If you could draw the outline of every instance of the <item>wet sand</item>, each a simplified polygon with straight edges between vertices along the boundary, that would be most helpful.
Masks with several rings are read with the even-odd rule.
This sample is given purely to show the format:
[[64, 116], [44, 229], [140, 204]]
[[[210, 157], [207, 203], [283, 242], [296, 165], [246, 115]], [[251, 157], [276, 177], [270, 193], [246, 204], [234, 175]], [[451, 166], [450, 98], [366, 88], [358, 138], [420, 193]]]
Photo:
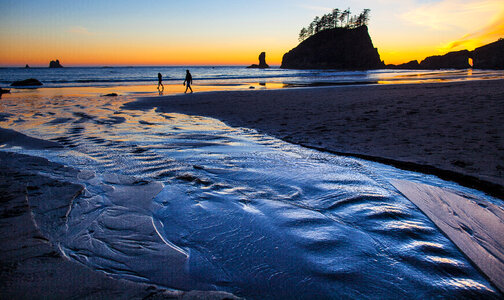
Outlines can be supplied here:
[[[162, 97], [151, 97], [129, 104], [125, 107], [147, 109], [156, 107], [165, 112], [178, 112], [208, 116], [220, 119], [233, 126], [249, 127], [291, 142], [332, 152], [358, 156], [425, 172], [431, 172], [489, 192], [503, 198], [504, 143], [503, 139], [504, 81], [481, 81], [477, 82], [416, 85], [332, 87], [257, 91], [214, 92]], [[2, 168], [0, 172], [2, 225], [2, 248], [0, 292], [4, 297], [29, 298], [35, 294], [41, 297], [50, 297], [145, 298], [189, 298], [221, 299], [233, 296], [225, 293], [171, 291], [152, 286], [114, 279], [64, 258], [55, 246], [48, 241], [34, 219], [27, 194], [41, 198], [56, 194], [69, 196], [55, 203], [53, 212], [63, 217], [75, 194], [81, 190], [81, 186], [59, 181], [43, 174], [74, 171], [38, 158], [30, 157], [12, 157], [0, 156]], [[38, 149], [59, 147], [56, 143], [42, 141], [4, 128], [0, 133], [0, 143]], [[41, 194], [36, 189], [30, 187], [42, 188]]]
[[175, 112], [213, 117], [222, 120], [231, 126], [248, 127], [290, 142], [339, 154], [350, 155], [394, 165], [405, 169], [434, 174], [444, 179], [455, 181], [463, 185], [481, 190], [504, 199], [504, 94], [504, 80], [499, 80], [403, 85], [359, 86], [248, 91], [213, 92], [171, 96], [144, 98], [126, 105], [126, 108], [137, 109], [157, 108], [163, 112]]
[[[239, 299], [230, 293], [215, 291], [181, 291], [162, 288], [155, 285], [114, 278], [64, 257], [57, 243], [50, 239], [50, 231], [56, 231], [64, 227], [74, 199], [83, 192], [84, 187], [78, 184], [63, 181], [57, 177], [76, 177], [80, 175], [78, 170], [51, 162], [43, 158], [0, 151], [0, 237], [1, 241], [0, 246], [0, 299], [186, 299]], [[0, 143], [30, 149], [55, 149], [56, 143], [33, 138], [8, 129], [0, 129]]]

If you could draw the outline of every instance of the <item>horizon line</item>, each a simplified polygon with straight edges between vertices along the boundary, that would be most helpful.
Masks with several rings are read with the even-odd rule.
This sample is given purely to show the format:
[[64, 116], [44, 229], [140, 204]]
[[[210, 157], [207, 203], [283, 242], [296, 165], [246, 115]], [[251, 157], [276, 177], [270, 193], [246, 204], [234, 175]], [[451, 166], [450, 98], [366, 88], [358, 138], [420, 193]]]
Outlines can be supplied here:
[[[165, 64], [154, 65], [150, 64], [104, 64], [63, 64], [63, 68], [89, 67], [101, 67], [105, 68], [110, 67], [108, 68], [119, 67], [203, 67], [201, 66], [210, 67], [224, 67], [228, 66], [245, 67], [249, 66], [251, 64], [171, 64], [173, 65]], [[0, 68], [20, 68], [24, 69], [26, 64], [25, 65], [15, 64], [9, 64], [4, 65], [0, 64]], [[28, 64], [30, 68], [49, 68], [49, 65], [39, 65], [41, 64], [32, 65]], [[275, 67], [280, 67], [280, 64], [270, 64], [270, 66]]]

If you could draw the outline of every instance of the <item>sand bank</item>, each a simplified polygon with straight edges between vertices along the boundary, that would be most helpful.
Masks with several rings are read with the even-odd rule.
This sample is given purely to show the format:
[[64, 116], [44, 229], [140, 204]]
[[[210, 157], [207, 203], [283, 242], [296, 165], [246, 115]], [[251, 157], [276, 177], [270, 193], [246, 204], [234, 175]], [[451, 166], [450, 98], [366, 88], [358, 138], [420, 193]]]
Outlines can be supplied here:
[[500, 233], [504, 232], [504, 210], [497, 206], [477, 198], [463, 197], [448, 190], [437, 187], [401, 180], [395, 180], [391, 183], [405, 196], [424, 212], [457, 246], [500, 290], [504, 292], [504, 236]]
[[176, 112], [213, 117], [221, 120], [232, 126], [247, 127], [291, 142], [340, 154], [352, 155], [426, 173], [431, 173], [492, 194], [500, 198], [504, 196], [504, 80], [499, 80], [403, 85], [354, 86], [321, 88], [309, 88], [257, 91], [241, 91], [219, 92], [146, 98], [127, 104], [125, 108], [144, 109], [155, 107], [164, 112]]

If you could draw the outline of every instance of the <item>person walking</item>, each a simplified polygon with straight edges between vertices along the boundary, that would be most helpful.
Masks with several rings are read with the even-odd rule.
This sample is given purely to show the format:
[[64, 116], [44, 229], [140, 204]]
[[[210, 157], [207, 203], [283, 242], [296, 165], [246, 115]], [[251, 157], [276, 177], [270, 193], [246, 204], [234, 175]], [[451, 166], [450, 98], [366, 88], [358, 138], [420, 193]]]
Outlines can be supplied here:
[[193, 91], [191, 87], [192, 81], [192, 76], [189, 70], [186, 70], [186, 76], [183, 84], [186, 86], [185, 92], [183, 93], [187, 93], [187, 91], [189, 88], [192, 94], [193, 92]]
[[[162, 83], [162, 74], [160, 73], [158, 73], [158, 86], [157, 88], [159, 92], [160, 90], [160, 92], [164, 91], [164, 85]], [[161, 86], [161, 90], [160, 88]]]

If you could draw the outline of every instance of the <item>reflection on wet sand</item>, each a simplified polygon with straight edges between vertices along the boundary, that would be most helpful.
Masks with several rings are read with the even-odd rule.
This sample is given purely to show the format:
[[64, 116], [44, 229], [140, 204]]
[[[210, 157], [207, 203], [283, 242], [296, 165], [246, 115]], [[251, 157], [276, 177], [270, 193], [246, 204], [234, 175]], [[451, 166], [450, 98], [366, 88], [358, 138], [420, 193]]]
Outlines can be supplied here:
[[[224, 290], [251, 299], [309, 297], [321, 298], [373, 296], [378, 297], [496, 297], [500, 295], [428, 218], [392, 188], [378, 167], [365, 161], [336, 156], [295, 146], [246, 128], [232, 128], [217, 120], [203, 117], [159, 112], [155, 109], [128, 110], [121, 107], [133, 98], [121, 91], [118, 97], [99, 97], [108, 92], [100, 89], [74, 96], [46, 89], [25, 94], [15, 93], [2, 103], [2, 125], [32, 136], [56, 142], [64, 146], [63, 151], [8, 149], [31, 155], [40, 155], [80, 170], [81, 174], [62, 178], [82, 185], [84, 192], [74, 199], [64, 227], [45, 229], [50, 240], [57, 242], [68, 257], [114, 276], [179, 289]], [[409, 177], [408, 172], [395, 170], [395, 177]]]

